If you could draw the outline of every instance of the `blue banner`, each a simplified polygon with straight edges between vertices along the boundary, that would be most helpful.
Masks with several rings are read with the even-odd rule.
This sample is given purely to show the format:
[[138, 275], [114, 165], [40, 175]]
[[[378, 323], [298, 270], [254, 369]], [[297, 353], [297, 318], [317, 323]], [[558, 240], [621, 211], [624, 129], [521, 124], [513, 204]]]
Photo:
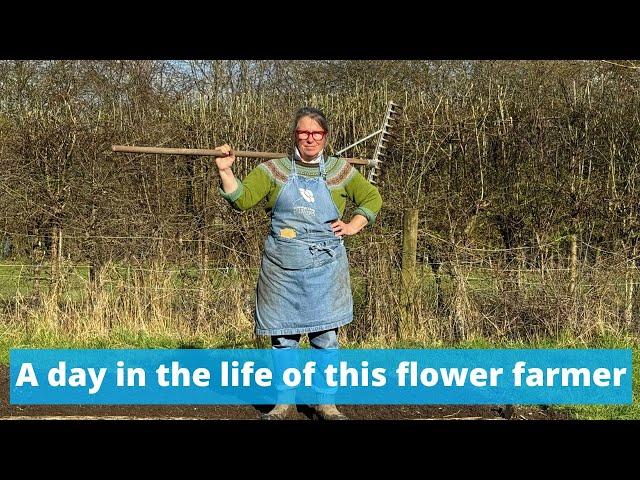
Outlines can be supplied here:
[[353, 404], [628, 404], [632, 402], [632, 371], [631, 350], [579, 349], [552, 350], [460, 350], [456, 349], [426, 350], [411, 349], [403, 350], [320, 350], [308, 349], [286, 350], [253, 350], [247, 349], [191, 350], [40, 350], [12, 349], [10, 353], [10, 403], [18, 405], [35, 404], [228, 404], [322, 403]]

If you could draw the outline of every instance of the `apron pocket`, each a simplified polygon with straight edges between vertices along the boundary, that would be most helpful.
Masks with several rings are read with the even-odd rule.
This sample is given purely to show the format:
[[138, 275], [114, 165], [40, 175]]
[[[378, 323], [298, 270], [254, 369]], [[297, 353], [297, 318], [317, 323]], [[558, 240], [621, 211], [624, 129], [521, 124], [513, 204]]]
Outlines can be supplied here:
[[327, 241], [315, 243], [308, 243], [295, 239], [276, 237], [269, 235], [265, 243], [264, 254], [274, 263], [284, 269], [300, 270], [325, 265], [341, 257], [344, 253], [344, 244], [338, 244], [334, 241]]

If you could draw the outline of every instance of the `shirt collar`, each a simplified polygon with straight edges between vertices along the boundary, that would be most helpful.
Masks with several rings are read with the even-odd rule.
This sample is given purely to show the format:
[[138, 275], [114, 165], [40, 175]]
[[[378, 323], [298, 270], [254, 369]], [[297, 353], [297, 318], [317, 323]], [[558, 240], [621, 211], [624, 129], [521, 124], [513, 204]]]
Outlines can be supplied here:
[[321, 159], [323, 158], [323, 151], [320, 152], [316, 158], [310, 161], [303, 161], [300, 155], [300, 153], [297, 146], [295, 146], [295, 160], [298, 160], [306, 164], [319, 164]]

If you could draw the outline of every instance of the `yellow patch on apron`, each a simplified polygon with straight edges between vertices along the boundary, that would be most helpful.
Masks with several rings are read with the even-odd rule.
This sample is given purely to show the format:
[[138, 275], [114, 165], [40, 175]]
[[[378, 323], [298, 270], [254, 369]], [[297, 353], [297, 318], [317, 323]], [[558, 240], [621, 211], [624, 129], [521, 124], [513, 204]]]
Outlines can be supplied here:
[[280, 230], [280, 236], [286, 238], [295, 238], [297, 235], [295, 230], [291, 228], [284, 228]]

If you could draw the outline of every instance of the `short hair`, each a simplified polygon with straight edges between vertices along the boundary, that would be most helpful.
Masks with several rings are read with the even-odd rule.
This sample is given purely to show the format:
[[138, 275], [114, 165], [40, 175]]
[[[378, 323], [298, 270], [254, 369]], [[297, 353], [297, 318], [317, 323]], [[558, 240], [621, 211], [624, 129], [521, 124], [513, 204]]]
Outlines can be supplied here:
[[294, 132], [297, 127], [298, 123], [301, 118], [305, 117], [309, 117], [314, 120], [318, 122], [325, 131], [329, 132], [328, 123], [326, 117], [322, 111], [316, 108], [306, 106], [301, 108], [296, 112], [293, 127]]

